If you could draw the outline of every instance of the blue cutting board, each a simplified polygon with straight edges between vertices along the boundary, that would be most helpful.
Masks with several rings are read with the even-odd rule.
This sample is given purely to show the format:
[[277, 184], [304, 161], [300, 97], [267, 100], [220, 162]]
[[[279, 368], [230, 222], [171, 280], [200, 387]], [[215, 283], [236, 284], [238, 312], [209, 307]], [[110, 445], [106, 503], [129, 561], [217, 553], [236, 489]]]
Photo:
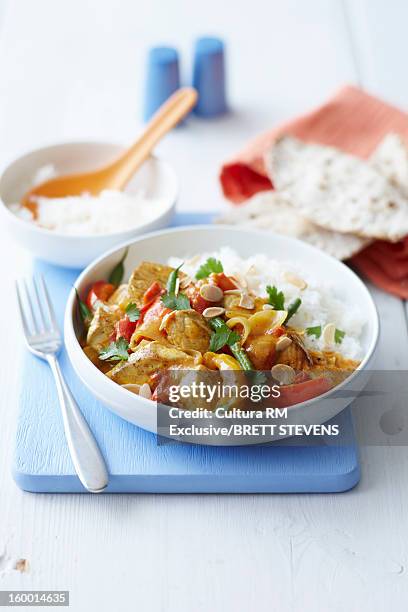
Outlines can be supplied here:
[[[346, 409], [332, 421], [340, 425], [341, 439], [319, 439], [313, 446], [291, 445], [223, 448], [189, 445], [157, 445], [156, 436], [130, 424], [113, 414], [86, 390], [73, 371], [64, 350], [61, 354], [61, 365], [70, 386], [105, 456], [110, 475], [110, 482], [106, 492], [210, 493], [217, 492], [236, 493], [273, 492], [338, 492], [347, 490], [356, 485], [360, 477], [359, 460], [350, 411]], [[13, 470], [14, 479], [21, 489], [33, 492], [85, 492], [75, 473], [67, 448], [55, 387], [48, 365], [27, 353], [24, 357]], [[50, 290], [61, 327], [67, 295], [79, 271], [61, 268], [35, 261], [34, 272], [43, 274]], [[209, 222], [211, 216], [207, 214], [177, 215], [174, 225], [180, 225]]]

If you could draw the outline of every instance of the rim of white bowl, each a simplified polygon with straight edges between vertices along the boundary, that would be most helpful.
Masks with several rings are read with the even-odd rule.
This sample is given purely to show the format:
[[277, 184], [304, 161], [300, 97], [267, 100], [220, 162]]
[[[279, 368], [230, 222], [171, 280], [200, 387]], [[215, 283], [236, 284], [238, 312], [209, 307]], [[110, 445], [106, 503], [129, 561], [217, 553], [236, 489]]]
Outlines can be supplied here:
[[[53, 236], [67, 240], [72, 241], [109, 238], [114, 239], [125, 235], [133, 231], [141, 231], [171, 211], [178, 199], [180, 191], [180, 184], [176, 173], [172, 166], [166, 161], [155, 155], [151, 154], [143, 163], [153, 160], [164, 167], [167, 172], [171, 175], [174, 182], [174, 194], [169, 200], [167, 206], [160, 214], [141, 225], [135, 226], [123, 231], [99, 234], [68, 234], [40, 227], [29, 221], [20, 218], [10, 210], [9, 205], [5, 203], [0, 194], [0, 201], [1, 207], [10, 220], [14, 223], [19, 224], [24, 223], [24, 227], [28, 227], [29, 231], [33, 231], [38, 234], [45, 236]], [[118, 143], [105, 141], [76, 141], [74, 140], [61, 143], [56, 143], [29, 150], [10, 161], [3, 169], [0, 176], [0, 187], [4, 175], [10, 167], [25, 157], [32, 155], [44, 150], [54, 148], [62, 148], [66, 146], [79, 146], [83, 145], [100, 146], [112, 146], [126, 148], [125, 146]]]
[[[171, 233], [183, 233], [207, 230], [221, 232], [226, 229], [231, 230], [237, 233], [246, 232], [261, 236], [265, 236], [264, 230], [243, 229], [228, 225], [218, 226], [203, 224], [178, 227], [155, 231], [126, 241], [121, 244], [110, 249], [94, 260], [83, 270], [74, 283], [67, 300], [64, 318], [64, 331], [69, 333], [70, 337], [76, 340], [75, 348], [66, 346], [69, 358], [72, 364], [70, 352], [71, 348], [81, 353], [84, 360], [91, 363], [83, 351], [75, 332], [73, 319], [74, 311], [75, 290], [92, 268], [115, 252], [147, 239]], [[270, 232], [269, 235], [284, 239], [295, 244], [300, 244], [311, 249], [319, 256], [334, 263], [337, 267], [341, 268], [358, 282], [369, 301], [371, 308], [370, 318], [373, 324], [373, 335], [370, 341], [369, 346], [364, 357], [356, 370], [340, 384], [324, 393], [308, 400], [289, 406], [290, 411], [299, 410], [325, 399], [348, 384], [364, 370], [366, 370], [374, 355], [379, 339], [380, 328], [378, 312], [374, 301], [366, 286], [356, 273], [342, 262], [327, 254], [316, 247], [295, 238]], [[108, 378], [93, 364], [94, 369], [100, 374], [100, 379], [103, 384], [109, 383], [109, 389], [120, 389], [119, 393], [130, 393]], [[143, 403], [152, 401], [139, 398]], [[103, 397], [100, 392], [97, 397]]]

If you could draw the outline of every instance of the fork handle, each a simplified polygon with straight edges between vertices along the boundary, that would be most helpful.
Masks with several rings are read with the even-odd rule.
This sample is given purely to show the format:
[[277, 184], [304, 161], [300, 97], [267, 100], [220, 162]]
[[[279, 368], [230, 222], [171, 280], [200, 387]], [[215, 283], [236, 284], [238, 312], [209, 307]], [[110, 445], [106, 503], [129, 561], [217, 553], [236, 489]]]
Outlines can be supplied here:
[[108, 483], [108, 472], [102, 455], [95, 439], [72, 394], [64, 379], [56, 356], [48, 354], [47, 359], [55, 378], [63, 419], [65, 433], [71, 457], [77, 474], [82, 484], [89, 492], [97, 493], [105, 489]]

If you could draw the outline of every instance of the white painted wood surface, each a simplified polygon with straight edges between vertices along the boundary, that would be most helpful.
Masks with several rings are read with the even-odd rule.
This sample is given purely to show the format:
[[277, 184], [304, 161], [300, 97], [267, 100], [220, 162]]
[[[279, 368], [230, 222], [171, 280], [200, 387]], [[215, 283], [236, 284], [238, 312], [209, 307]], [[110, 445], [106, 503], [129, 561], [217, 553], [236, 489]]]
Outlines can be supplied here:
[[[408, 558], [408, 458], [405, 448], [362, 448], [363, 478], [359, 488], [345, 495], [237, 496], [55, 496], [23, 494], [12, 482], [10, 468], [15, 421], [20, 339], [13, 296], [13, 280], [28, 261], [3, 232], [0, 238], [2, 278], [1, 329], [3, 356], [0, 372], [0, 589], [71, 589], [71, 608], [78, 612], [144, 610], [163, 611], [206, 610], [355, 611], [405, 610], [408, 596], [407, 566]], [[182, 182], [180, 209], [213, 210], [223, 205], [216, 178], [220, 161], [229, 156], [253, 134], [318, 103], [344, 82], [360, 83], [401, 106], [408, 107], [408, 88], [405, 63], [408, 47], [406, 29], [408, 10], [405, 0], [309, 0], [305, 3], [294, 0], [208, 0], [200, 3], [187, 0], [35, 0], [11, 0], [0, 10], [0, 165], [24, 150], [54, 141], [91, 138], [130, 142], [139, 127], [144, 55], [148, 44], [167, 42], [181, 48], [186, 81], [190, 72], [191, 45], [196, 35], [214, 33], [223, 36], [228, 44], [229, 94], [234, 113], [223, 119], [210, 122], [191, 121], [160, 144], [160, 153], [174, 163]], [[408, 338], [403, 304], [375, 290], [384, 330], [379, 363], [403, 369], [408, 367]], [[10, 569], [17, 558], [29, 559], [29, 574]]]

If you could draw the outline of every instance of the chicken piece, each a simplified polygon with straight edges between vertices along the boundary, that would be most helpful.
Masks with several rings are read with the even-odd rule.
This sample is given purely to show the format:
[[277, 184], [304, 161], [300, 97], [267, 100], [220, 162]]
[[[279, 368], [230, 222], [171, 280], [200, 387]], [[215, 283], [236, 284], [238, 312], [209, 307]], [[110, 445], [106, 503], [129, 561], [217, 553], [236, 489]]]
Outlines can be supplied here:
[[275, 362], [276, 345], [279, 338], [280, 327], [277, 327], [275, 310], [260, 310], [250, 316], [248, 323], [251, 331], [245, 341], [244, 345], [249, 357], [257, 370], [269, 370]]
[[276, 343], [278, 338], [270, 334], [263, 334], [259, 335], [250, 335], [245, 344], [246, 350], [251, 361], [257, 370], [269, 370], [275, 362], [275, 351]]
[[117, 307], [109, 307], [103, 304], [97, 307], [88, 331], [86, 343], [98, 352], [104, 347], [109, 344], [110, 337], [114, 331], [115, 323], [121, 318], [122, 314], [121, 310]]
[[245, 344], [248, 355], [256, 368], [260, 370], [268, 370], [274, 365], [278, 363], [288, 365], [297, 370], [304, 370], [310, 368], [313, 364], [312, 360], [299, 335], [288, 328], [285, 333], [293, 342], [285, 349], [280, 351], [276, 351], [276, 345], [279, 340], [280, 336], [267, 331], [261, 334], [250, 334]]
[[342, 370], [353, 371], [358, 368], [361, 362], [358, 360], [349, 359], [344, 357], [340, 354], [336, 352], [336, 367], [342, 369]]
[[[165, 404], [176, 405], [180, 408], [191, 410], [198, 408], [214, 411], [220, 407], [227, 409], [241, 409], [248, 405], [248, 399], [240, 396], [237, 390], [248, 383], [245, 373], [241, 370], [215, 370], [209, 369], [202, 363], [188, 368], [181, 366], [172, 366], [158, 375], [158, 384], [155, 391], [155, 396], [160, 403]], [[223, 389], [223, 393], [210, 395], [209, 391], [193, 396], [172, 398], [170, 391], [173, 386], [179, 388], [183, 386], [191, 388], [194, 384], [198, 386], [204, 385], [204, 389]]]
[[355, 360], [345, 358], [341, 354], [331, 351], [326, 351], [322, 352], [318, 351], [311, 351], [310, 355], [315, 366], [331, 369], [337, 369], [345, 371], [353, 371], [359, 366], [360, 362]]
[[116, 288], [116, 289], [110, 297], [108, 301], [108, 305], [116, 305], [125, 310], [127, 306], [131, 300], [129, 296], [128, 289], [128, 285], [129, 284], [125, 283]]
[[110, 370], [112, 369], [112, 363], [105, 361], [99, 359], [99, 352], [91, 346], [87, 345], [83, 347], [83, 351], [93, 364], [101, 371], [106, 374]]
[[142, 262], [133, 272], [129, 280], [128, 287], [128, 295], [129, 301], [135, 302], [138, 306], [142, 305], [143, 300], [142, 299], [144, 294], [153, 282], [157, 281], [164, 287], [165, 287], [169, 274], [172, 272], [173, 268], [165, 265], [149, 262]]
[[211, 331], [206, 321], [203, 316], [194, 310], [178, 310], [173, 312], [166, 318], [165, 327], [168, 342], [183, 350], [195, 350], [204, 353], [209, 350]]
[[286, 334], [293, 342], [285, 349], [276, 353], [276, 364], [284, 364], [290, 366], [295, 370], [307, 370], [313, 365], [313, 361], [300, 336], [294, 331], [288, 329]]
[[138, 384], [149, 383], [151, 377], [155, 372], [175, 366], [179, 366], [188, 369], [197, 365], [197, 359], [174, 347], [169, 347], [157, 341], [145, 342], [142, 341], [136, 348], [135, 352], [130, 355], [128, 361], [123, 362], [115, 366], [107, 375], [111, 379], [120, 384]]
[[168, 369], [158, 372], [155, 378], [156, 387], [154, 394], [158, 402], [167, 405], [176, 405], [181, 408], [188, 409], [192, 409], [198, 402], [199, 398], [185, 397], [180, 397], [177, 402], [171, 394], [171, 388], [187, 385], [191, 387], [194, 383], [198, 384], [202, 381], [205, 381], [208, 370], [203, 364], [189, 366], [188, 369], [182, 365], [170, 366]]

